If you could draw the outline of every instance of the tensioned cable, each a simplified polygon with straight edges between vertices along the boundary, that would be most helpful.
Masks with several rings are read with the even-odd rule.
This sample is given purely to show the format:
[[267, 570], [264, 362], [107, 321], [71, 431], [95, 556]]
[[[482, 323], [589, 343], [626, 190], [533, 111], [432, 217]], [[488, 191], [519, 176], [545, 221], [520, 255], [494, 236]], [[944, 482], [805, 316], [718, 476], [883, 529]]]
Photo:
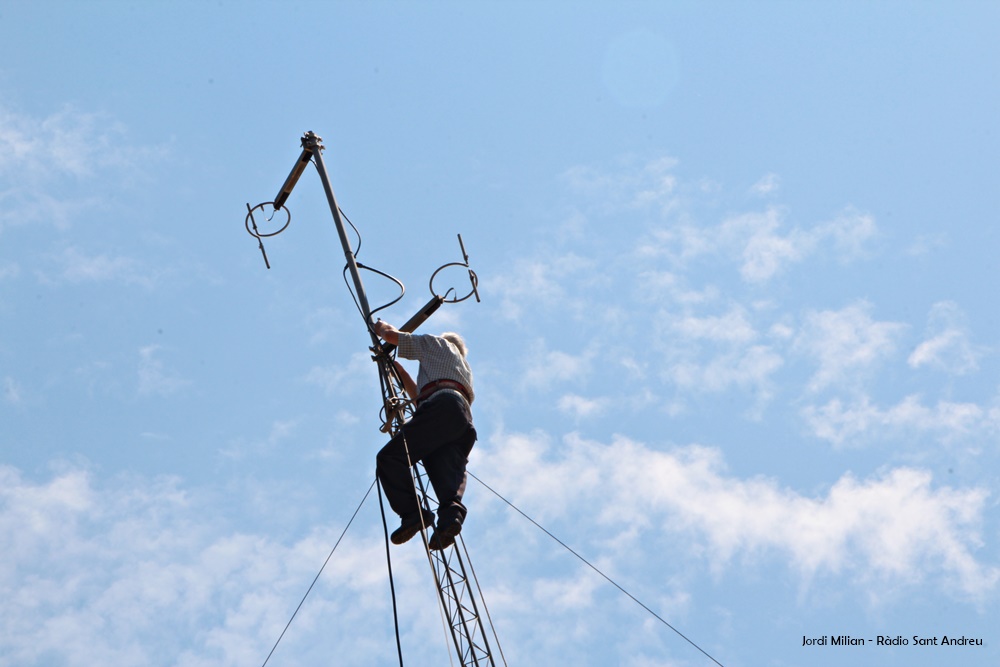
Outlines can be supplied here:
[[570, 547], [487, 484], [469, 471], [468, 475], [475, 479], [487, 489], [533, 524], [538, 528], [619, 590], [663, 624], [720, 667], [724, 667], [722, 664], [679, 630], [653, 611], [611, 578]]
[[[393, 610], [396, 643], [400, 667], [403, 667], [403, 658], [399, 628], [397, 605], [394, 582], [394, 578], [392, 573], [391, 558], [389, 544], [389, 535], [382, 496], [381, 486], [379, 483], [378, 495], [379, 503], [385, 538], [385, 543], [388, 573], [389, 579]], [[376, 482], [378, 485], [378, 478], [376, 475]]]
[[348, 522], [340, 536], [335, 544], [297, 607], [266, 658], [261, 667], [265, 667], [285, 634], [324, 570], [343, 538], [355, 518], [375, 485], [374, 479], [364, 497], [361, 501]]

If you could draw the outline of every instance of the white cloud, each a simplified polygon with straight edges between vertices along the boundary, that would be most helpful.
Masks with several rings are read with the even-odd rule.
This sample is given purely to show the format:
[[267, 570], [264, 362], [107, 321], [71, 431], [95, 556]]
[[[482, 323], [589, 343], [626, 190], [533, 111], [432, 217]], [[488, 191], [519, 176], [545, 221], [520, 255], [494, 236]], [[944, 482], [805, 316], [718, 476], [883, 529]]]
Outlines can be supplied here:
[[569, 414], [577, 419], [594, 417], [599, 415], [604, 412], [607, 404], [605, 400], [589, 398], [574, 394], [568, 394], [560, 397], [557, 403], [557, 407], [561, 412]]
[[[0, 560], [0, 587], [6, 596], [0, 610], [0, 665], [7, 667], [117, 665], [176, 665], [186, 667], [261, 664], [343, 528], [321, 527], [286, 544], [260, 534], [237, 532], [225, 524], [218, 500], [185, 490], [175, 478], [125, 478], [101, 485], [85, 470], [66, 469], [44, 482], [29, 481], [13, 468], [0, 465], [0, 538], [4, 545], [4, 558]], [[358, 630], [370, 626], [372, 618], [386, 618], [385, 569], [371, 566], [385, 558], [380, 530], [369, 537], [355, 537], [342, 543], [278, 651], [294, 662], [316, 662], [311, 653], [338, 651], [346, 664], [362, 664], [366, 655], [391, 658], [388, 637], [384, 649], [356, 639]], [[418, 550], [394, 553], [393, 563], [399, 595], [418, 600], [427, 576]]]
[[924, 584], [932, 580], [944, 591], [978, 599], [991, 594], [1000, 578], [998, 567], [978, 562], [974, 554], [981, 542], [979, 533], [987, 492], [978, 488], [963, 490], [934, 486], [929, 472], [900, 467], [863, 481], [845, 473], [825, 494], [804, 495], [767, 478], [740, 479], [727, 474], [719, 450], [692, 445], [663, 453], [619, 436], [610, 445], [587, 441], [572, 434], [557, 446], [544, 435], [500, 435], [495, 445], [476, 464], [491, 471], [490, 485], [504, 490], [506, 497], [547, 522], [572, 517], [582, 508], [606, 508], [591, 518], [604, 541], [611, 530], [623, 533], [661, 533], [692, 541], [692, 551], [703, 547], [715, 569], [726, 568], [736, 557], [754, 555], [783, 561], [808, 584], [820, 576], [845, 577], [861, 586]]
[[659, 314], [657, 327], [651, 344], [663, 379], [681, 390], [682, 394], [694, 392], [721, 392], [736, 388], [752, 391], [755, 403], [752, 413], [756, 416], [773, 395], [772, 375], [786, 363], [776, 348], [758, 342], [759, 335], [749, 312], [741, 306], [734, 306], [720, 315], [675, 314], [665, 310]]
[[879, 233], [874, 219], [869, 215], [850, 210], [831, 221], [818, 224], [810, 228], [795, 227], [783, 231], [785, 212], [777, 207], [770, 207], [762, 212], [749, 212], [732, 216], [715, 226], [698, 226], [685, 222], [655, 229], [637, 244], [636, 256], [645, 259], [667, 258], [675, 266], [683, 268], [696, 259], [717, 256], [737, 262], [742, 280], [754, 284], [765, 283], [785, 271], [790, 266], [832, 248], [834, 255], [842, 261], [850, 261], [864, 255], [866, 244]]
[[9, 403], [15, 405], [20, 405], [22, 402], [22, 389], [19, 383], [13, 378], [7, 375], [3, 380], [3, 391], [4, 399]]
[[842, 261], [848, 261], [864, 256], [866, 252], [866, 244], [877, 237], [879, 233], [874, 218], [870, 215], [849, 209], [832, 221], [818, 225], [811, 233], [817, 244], [823, 245], [828, 241], [832, 241]]
[[947, 234], [943, 233], [918, 235], [905, 250], [905, 254], [912, 256], [919, 257], [926, 256], [936, 249], [946, 247], [949, 242], [949, 238]]
[[122, 125], [101, 114], [82, 112], [71, 107], [67, 107], [40, 120], [0, 108], [0, 173], [15, 172], [23, 176], [41, 176], [54, 173], [83, 178], [91, 176], [100, 169], [110, 167], [131, 167], [138, 157], [124, 140], [125, 131]]
[[769, 173], [764, 176], [749, 189], [751, 193], [758, 196], [766, 196], [774, 193], [780, 188], [781, 180], [777, 174]]
[[231, 459], [242, 460], [251, 455], [259, 456], [264, 453], [273, 451], [281, 444], [292, 436], [298, 426], [298, 420], [279, 420], [272, 422], [270, 432], [264, 440], [249, 443], [242, 440], [235, 441], [219, 451], [221, 455]]
[[653, 208], [662, 213], [673, 208], [677, 186], [677, 179], [673, 172], [678, 163], [675, 158], [661, 157], [637, 164], [635, 159], [626, 159], [618, 171], [608, 171], [586, 166], [577, 166], [564, 171], [563, 178], [574, 195], [585, 197], [588, 204], [606, 212], [622, 209], [635, 210]]
[[564, 382], [581, 379], [589, 373], [593, 353], [589, 351], [579, 355], [574, 355], [557, 350], [550, 350], [542, 339], [534, 343], [527, 358], [522, 362], [525, 369], [522, 374], [522, 386], [526, 388], [545, 389]]
[[862, 255], [865, 244], [876, 235], [877, 230], [872, 216], [849, 211], [832, 221], [820, 224], [810, 229], [793, 228], [785, 235], [780, 234], [781, 218], [777, 209], [772, 208], [762, 214], [747, 214], [725, 221], [720, 230], [721, 236], [730, 244], [742, 248], [743, 265], [740, 273], [746, 281], [754, 283], [765, 282], [784, 270], [786, 266], [800, 262], [832, 243], [841, 259], [848, 261]]
[[164, 363], [158, 356], [163, 347], [154, 344], [139, 349], [138, 381], [138, 391], [140, 395], [151, 395], [166, 396], [174, 394], [191, 383], [166, 367]]
[[719, 252], [718, 228], [703, 228], [684, 221], [664, 226], [652, 228], [646, 236], [638, 240], [634, 253], [637, 258], [644, 261], [654, 261], [665, 259], [679, 273], [686, 271], [690, 263], [696, 259]]
[[594, 591], [605, 582], [598, 575], [591, 570], [585, 570], [581, 569], [578, 577], [570, 579], [564, 578], [540, 578], [534, 582], [532, 589], [532, 596], [536, 604], [552, 608], [557, 611], [579, 610], [592, 604]]
[[678, 318], [672, 325], [673, 330], [682, 337], [690, 339], [702, 339], [719, 342], [742, 343], [747, 343], [754, 340], [757, 334], [747, 315], [745, 310], [739, 307], [734, 307], [724, 315], [718, 316], [696, 317], [692, 315], [688, 315]]
[[693, 289], [687, 286], [684, 277], [669, 271], [655, 270], [641, 271], [637, 276], [639, 288], [637, 298], [641, 301], [662, 304], [665, 299], [687, 306], [692, 306], [705, 303], [710, 303], [719, 297], [718, 289], [712, 286], [708, 286], [701, 289]]
[[939, 302], [934, 305], [930, 313], [926, 339], [917, 346], [908, 358], [908, 364], [914, 368], [929, 366], [948, 373], [959, 375], [966, 374], [978, 370], [982, 351], [972, 344], [964, 320], [964, 315], [954, 302]]
[[94, 282], [122, 282], [126, 284], [135, 284], [147, 287], [151, 286], [154, 281], [149, 271], [144, 269], [137, 260], [127, 257], [104, 254], [90, 255], [74, 247], [70, 247], [51, 257], [57, 267], [55, 275], [39, 272], [39, 278], [44, 282], [50, 283], [57, 282], [79, 283]]
[[895, 350], [897, 339], [906, 326], [900, 323], [874, 321], [871, 316], [872, 305], [866, 302], [860, 302], [836, 311], [828, 310], [808, 313], [794, 344], [795, 348], [814, 358], [819, 365], [809, 384], [810, 390], [817, 391], [835, 384], [851, 384], [864, 375], [876, 364]]
[[931, 436], [949, 442], [970, 437], [977, 438], [1000, 432], [1000, 408], [985, 408], [977, 404], [940, 401], [934, 406], [924, 405], [918, 395], [910, 395], [894, 406], [883, 408], [872, 404], [868, 396], [846, 405], [836, 398], [821, 406], [809, 406], [803, 410], [803, 415], [815, 436], [838, 445], [852, 445], [863, 444], [879, 438], [892, 437], [913, 433], [926, 437]]
[[44, 190], [33, 190], [29, 188], [0, 190], [0, 232], [6, 227], [38, 222], [49, 224], [60, 229], [66, 228], [78, 217], [101, 206], [100, 198], [84, 193], [74, 196], [64, 192], [60, 192], [60, 197], [56, 197]]
[[542, 259], [522, 259], [515, 262], [508, 272], [484, 280], [479, 288], [486, 297], [499, 295], [503, 317], [514, 320], [519, 320], [528, 302], [533, 310], [548, 304], [565, 303], [570, 292], [567, 288], [572, 285], [579, 286], [580, 282], [592, 279], [592, 270], [596, 261], [571, 253], [560, 256], [548, 257]]
[[667, 372], [669, 379], [684, 390], [716, 392], [724, 391], [734, 386], [757, 389], [758, 401], [767, 401], [771, 394], [769, 377], [784, 364], [783, 358], [767, 346], [755, 345], [732, 352], [723, 353], [703, 363], [688, 359], [669, 364]]
[[0, 177], [16, 182], [16, 186], [0, 190], [0, 230], [7, 225], [18, 225], [38, 221], [62, 227], [68, 224], [83, 212], [107, 205], [102, 199], [91, 194], [84, 186], [97, 177], [111, 177], [117, 187], [123, 187], [146, 173], [142, 165], [164, 154], [163, 147], [137, 145], [129, 140], [128, 133], [122, 124], [103, 114], [86, 112], [68, 106], [45, 117], [33, 117], [0, 107]]
[[366, 351], [352, 354], [346, 366], [317, 366], [310, 369], [303, 379], [308, 383], [316, 385], [322, 388], [327, 395], [355, 395], [359, 390], [371, 388], [374, 381], [374, 390], [378, 390], [378, 377], [371, 353]]
[[765, 282], [783, 270], [785, 265], [798, 262], [813, 251], [816, 241], [813, 237], [798, 230], [792, 230], [786, 237], [776, 233], [781, 224], [781, 215], [778, 209], [771, 208], [763, 213], [749, 213], [727, 219], [718, 230], [720, 240], [724, 245], [739, 249], [742, 259], [741, 274], [745, 281], [756, 283]]

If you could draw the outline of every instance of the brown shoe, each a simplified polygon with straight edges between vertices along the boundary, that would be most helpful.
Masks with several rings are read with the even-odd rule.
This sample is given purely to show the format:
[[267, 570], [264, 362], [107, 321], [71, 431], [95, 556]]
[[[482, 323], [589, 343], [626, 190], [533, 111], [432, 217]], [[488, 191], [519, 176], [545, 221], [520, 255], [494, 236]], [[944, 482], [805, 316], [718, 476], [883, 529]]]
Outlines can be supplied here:
[[423, 510], [423, 522], [421, 522], [421, 513], [416, 513], [403, 519], [401, 526], [394, 531], [390, 536], [390, 540], [393, 544], [400, 545], [408, 541], [418, 533], [423, 528], [433, 528], [434, 524], [434, 514], [427, 510]]
[[428, 548], [434, 551], [443, 550], [454, 544], [456, 536], [459, 535], [462, 529], [462, 523], [456, 519], [448, 522], [446, 525], [439, 526], [433, 533], [428, 542]]

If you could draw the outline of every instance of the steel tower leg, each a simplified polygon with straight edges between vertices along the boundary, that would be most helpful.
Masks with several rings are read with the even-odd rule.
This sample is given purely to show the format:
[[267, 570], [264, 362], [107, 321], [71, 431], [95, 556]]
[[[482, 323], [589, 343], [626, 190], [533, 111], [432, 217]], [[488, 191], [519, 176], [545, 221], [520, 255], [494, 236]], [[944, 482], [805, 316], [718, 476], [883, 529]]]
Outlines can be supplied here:
[[[429, 552], [441, 603], [449, 623], [456, 652], [463, 666], [482, 666], [496, 667], [477, 600], [477, 590], [471, 583], [458, 545], [465, 547], [460, 533], [454, 544], [443, 550]], [[426, 472], [419, 462], [414, 468], [415, 481], [423, 498], [431, 498], [425, 482]]]

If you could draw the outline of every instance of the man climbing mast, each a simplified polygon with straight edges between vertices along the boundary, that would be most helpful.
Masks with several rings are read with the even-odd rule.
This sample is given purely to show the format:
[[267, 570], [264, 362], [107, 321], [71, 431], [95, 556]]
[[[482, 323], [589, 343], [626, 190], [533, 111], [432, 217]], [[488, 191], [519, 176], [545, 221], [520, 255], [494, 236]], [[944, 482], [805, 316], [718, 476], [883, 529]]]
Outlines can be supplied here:
[[461, 531], [467, 512], [462, 500], [465, 488], [468, 457], [477, 438], [470, 407], [474, 399], [472, 371], [466, 359], [467, 349], [462, 336], [449, 332], [439, 336], [412, 334], [400, 331], [380, 319], [374, 326], [375, 333], [389, 344], [397, 345], [399, 357], [420, 361], [416, 382], [397, 361], [396, 366], [407, 394], [418, 404], [414, 415], [377, 454], [377, 473], [391, 508], [401, 517], [401, 525], [390, 537], [394, 544], [404, 544], [423, 528], [434, 526], [434, 515], [421, 507], [409, 467], [421, 460], [439, 502], [437, 525], [428, 543], [430, 550], [441, 550], [450, 546]]

